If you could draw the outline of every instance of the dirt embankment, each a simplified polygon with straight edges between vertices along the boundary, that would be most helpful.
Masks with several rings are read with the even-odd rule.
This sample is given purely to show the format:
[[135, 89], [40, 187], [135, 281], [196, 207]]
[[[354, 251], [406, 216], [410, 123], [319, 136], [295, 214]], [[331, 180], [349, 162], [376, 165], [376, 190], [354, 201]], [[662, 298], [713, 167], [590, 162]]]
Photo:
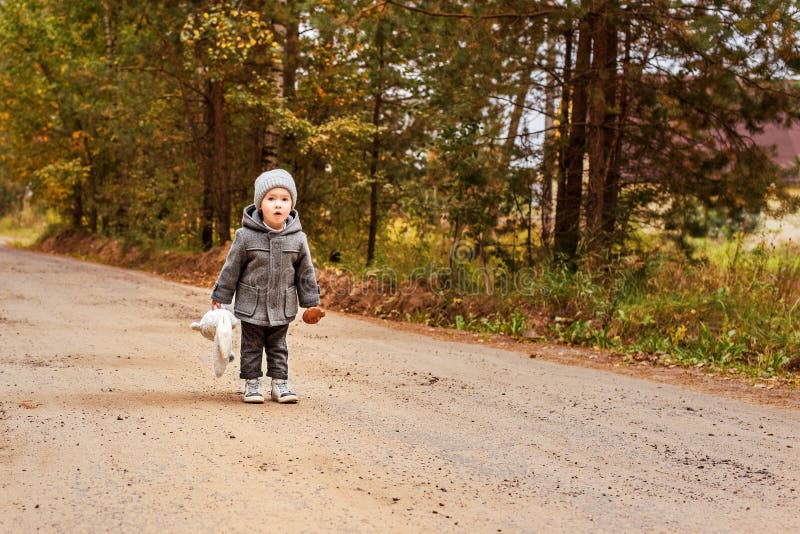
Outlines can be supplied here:
[[[349, 273], [331, 267], [317, 271], [324, 306], [328, 309], [372, 317], [395, 320], [404, 320], [409, 316], [420, 318], [426, 313], [454, 320], [455, 316], [485, 316], [501, 312], [509, 312], [514, 308], [525, 304], [507, 302], [478, 295], [467, 295], [454, 300], [446, 298], [443, 292], [436, 291], [425, 278], [405, 283], [378, 275], [360, 279]], [[225, 260], [230, 245], [214, 248], [206, 252], [155, 251], [134, 246], [125, 246], [116, 240], [100, 238], [84, 232], [65, 232], [48, 238], [33, 247], [37, 251], [61, 254], [106, 264], [151, 272], [171, 280], [209, 288], [215, 280]], [[528, 310], [531, 317], [535, 315], [534, 310]]]
[[211, 286], [226, 258], [229, 246], [214, 248], [204, 253], [171, 251], [161, 251], [126, 245], [117, 240], [98, 237], [81, 231], [67, 231], [47, 238], [30, 248], [37, 251], [71, 256], [80, 259], [111, 265], [150, 272], [174, 281], [200, 286]]

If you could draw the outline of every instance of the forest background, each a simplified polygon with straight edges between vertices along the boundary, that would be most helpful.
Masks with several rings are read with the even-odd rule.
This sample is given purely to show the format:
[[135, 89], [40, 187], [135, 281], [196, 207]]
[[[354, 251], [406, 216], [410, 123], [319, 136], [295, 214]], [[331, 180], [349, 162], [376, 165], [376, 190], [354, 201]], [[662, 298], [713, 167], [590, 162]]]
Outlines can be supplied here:
[[772, 150], [753, 141], [765, 126], [793, 127], [800, 117], [800, 7], [796, 1], [415, 1], [225, 1], [129, 2], [121, 0], [5, 0], [0, 3], [0, 228], [5, 233], [33, 227], [39, 240], [74, 236], [146, 251], [148, 259], [226, 250], [260, 171], [283, 166], [296, 177], [301, 217], [328, 294], [327, 304], [381, 316], [476, 331], [596, 346], [667, 365], [693, 365], [757, 377], [796, 376], [800, 366], [800, 266], [796, 244], [757, 242], [745, 238], [766, 216], [779, 217], [797, 209], [791, 187], [799, 169], [777, 166]]

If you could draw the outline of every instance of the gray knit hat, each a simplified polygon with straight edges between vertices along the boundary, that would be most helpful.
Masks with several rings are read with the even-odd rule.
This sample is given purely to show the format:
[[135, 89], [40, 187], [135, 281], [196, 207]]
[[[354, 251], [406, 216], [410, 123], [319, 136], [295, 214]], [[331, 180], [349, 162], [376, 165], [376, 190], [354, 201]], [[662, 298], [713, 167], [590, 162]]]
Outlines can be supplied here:
[[294, 180], [290, 173], [282, 169], [275, 169], [263, 173], [256, 179], [254, 190], [254, 202], [256, 209], [260, 209], [260, 205], [264, 197], [268, 191], [276, 187], [282, 187], [289, 191], [292, 199], [292, 208], [295, 207], [297, 199], [297, 192]]

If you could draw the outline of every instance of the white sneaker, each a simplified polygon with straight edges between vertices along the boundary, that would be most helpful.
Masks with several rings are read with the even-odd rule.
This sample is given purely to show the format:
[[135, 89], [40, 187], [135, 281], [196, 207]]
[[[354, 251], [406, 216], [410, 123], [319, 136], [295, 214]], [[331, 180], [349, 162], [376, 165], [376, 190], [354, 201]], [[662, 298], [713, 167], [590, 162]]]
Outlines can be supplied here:
[[287, 380], [272, 379], [271, 384], [271, 399], [280, 403], [295, 403], [298, 401], [298, 397], [290, 388]]
[[247, 403], [263, 403], [265, 399], [264, 398], [261, 387], [261, 381], [260, 377], [255, 379], [248, 379], [245, 383], [245, 393], [244, 391], [243, 401]]

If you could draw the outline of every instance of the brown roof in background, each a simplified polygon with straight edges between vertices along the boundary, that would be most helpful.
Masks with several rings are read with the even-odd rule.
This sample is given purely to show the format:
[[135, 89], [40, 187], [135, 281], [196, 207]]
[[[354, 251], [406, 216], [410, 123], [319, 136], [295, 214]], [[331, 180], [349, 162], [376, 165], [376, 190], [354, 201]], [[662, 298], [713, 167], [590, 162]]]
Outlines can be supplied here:
[[766, 124], [762, 133], [752, 135], [753, 140], [760, 146], [770, 146], [775, 145], [776, 152], [775, 162], [782, 166], [790, 167], [796, 164], [798, 155], [800, 157], [800, 125], [793, 125], [792, 127], [786, 128], [778, 124]]

